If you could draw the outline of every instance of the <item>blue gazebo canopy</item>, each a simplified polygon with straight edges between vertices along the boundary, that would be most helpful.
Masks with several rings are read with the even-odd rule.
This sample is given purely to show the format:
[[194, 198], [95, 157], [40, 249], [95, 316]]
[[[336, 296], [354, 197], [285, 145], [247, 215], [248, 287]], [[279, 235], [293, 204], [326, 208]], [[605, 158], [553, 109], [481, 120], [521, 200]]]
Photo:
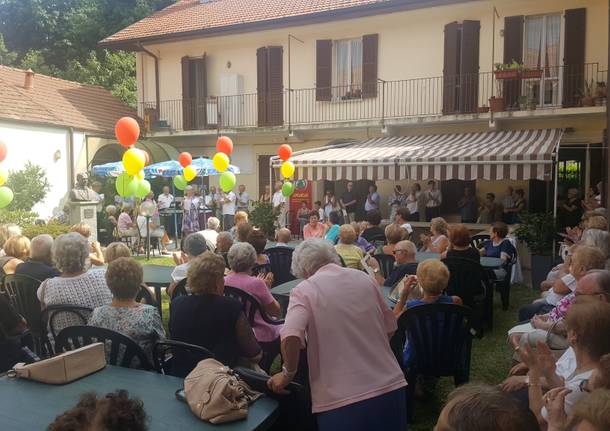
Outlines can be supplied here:
[[[183, 174], [183, 169], [177, 160], [170, 160], [157, 163], [144, 167], [145, 178], [153, 178], [158, 176], [165, 177], [171, 177]], [[120, 175], [124, 170], [122, 162], [118, 161], [95, 166], [93, 166], [92, 171], [95, 176], [109, 176], [116, 177]], [[212, 160], [200, 157], [192, 161], [192, 166], [196, 169], [198, 177], [211, 176], [220, 174], [213, 166]], [[240, 173], [239, 167], [230, 164], [228, 171], [238, 174]]]

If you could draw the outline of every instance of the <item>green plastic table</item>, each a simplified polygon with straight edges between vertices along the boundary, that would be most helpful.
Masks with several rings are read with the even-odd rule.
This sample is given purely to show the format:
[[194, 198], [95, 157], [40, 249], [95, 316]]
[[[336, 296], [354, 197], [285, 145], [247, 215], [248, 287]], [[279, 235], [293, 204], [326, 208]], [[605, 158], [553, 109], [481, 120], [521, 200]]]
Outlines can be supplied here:
[[161, 305], [162, 299], [161, 291], [163, 287], [167, 287], [172, 281], [171, 274], [175, 268], [171, 266], [159, 265], [143, 265], [144, 284], [154, 288], [158, 311], [162, 318], [162, 309]]
[[108, 366], [103, 370], [66, 385], [49, 385], [26, 380], [4, 377], [0, 378], [0, 430], [15, 431], [45, 430], [56, 416], [76, 405], [81, 393], [93, 391], [100, 396], [120, 388], [128, 390], [130, 395], [141, 399], [149, 419], [149, 431], [173, 430], [188, 431], [192, 430], [205, 431], [213, 430], [238, 431], [264, 430], [269, 428], [278, 417], [278, 402], [265, 396], [250, 406], [247, 419], [241, 421], [218, 425], [213, 425], [202, 421], [192, 414], [187, 404], [175, 398], [175, 390], [183, 388], [183, 379], [145, 371]]

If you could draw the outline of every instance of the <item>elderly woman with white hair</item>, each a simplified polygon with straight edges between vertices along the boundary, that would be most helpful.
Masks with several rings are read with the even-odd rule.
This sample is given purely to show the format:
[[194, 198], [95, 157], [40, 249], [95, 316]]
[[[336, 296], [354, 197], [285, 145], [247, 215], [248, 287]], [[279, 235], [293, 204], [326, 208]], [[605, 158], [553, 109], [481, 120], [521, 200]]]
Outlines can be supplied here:
[[582, 244], [596, 247], [602, 252], [606, 259], [605, 269], [610, 269], [610, 233], [607, 231], [599, 229], [586, 229], [583, 233], [581, 239]]
[[200, 198], [194, 194], [194, 188], [190, 185], [185, 188], [183, 201], [182, 202], [183, 215], [182, 222], [182, 231], [183, 237], [185, 237], [192, 233], [198, 232], [200, 230], [199, 223], [199, 217], [198, 210], [200, 202]]
[[[270, 317], [279, 317], [281, 312], [280, 305], [269, 290], [273, 281], [273, 273], [256, 277], [251, 275], [253, 267], [257, 264], [257, 252], [251, 244], [241, 242], [233, 244], [228, 253], [228, 261], [232, 272], [225, 277], [225, 285], [240, 289], [252, 295], [259, 303], [263, 311]], [[265, 353], [261, 366], [265, 369], [270, 365], [274, 358], [279, 352], [279, 338], [281, 325], [274, 325], [266, 322], [258, 311], [254, 318], [253, 328], [258, 342]]]
[[387, 305], [375, 280], [361, 271], [340, 267], [338, 254], [329, 242], [319, 239], [308, 239], [299, 245], [293, 254], [292, 271], [297, 277], [306, 279], [292, 290], [285, 323], [281, 331], [283, 370], [268, 381], [268, 386], [274, 391], [280, 393], [296, 375], [299, 362], [299, 351], [307, 346], [307, 351], [313, 411], [316, 415], [320, 431], [341, 430], [359, 431], [378, 429], [389, 431], [406, 429], [407, 423], [405, 394], [406, 380], [390, 348], [389, 339], [397, 329], [396, 319]]
[[[43, 309], [49, 305], [60, 304], [72, 305], [93, 308], [109, 304], [112, 300], [112, 295], [106, 284], [105, 269], [96, 269], [87, 271], [87, 262], [89, 255], [89, 244], [86, 238], [76, 232], [72, 232], [59, 236], [54, 242], [52, 251], [56, 266], [60, 272], [60, 276], [45, 280], [40, 286], [37, 293]], [[56, 328], [60, 330], [67, 326], [80, 325], [78, 319], [70, 316], [58, 316]]]

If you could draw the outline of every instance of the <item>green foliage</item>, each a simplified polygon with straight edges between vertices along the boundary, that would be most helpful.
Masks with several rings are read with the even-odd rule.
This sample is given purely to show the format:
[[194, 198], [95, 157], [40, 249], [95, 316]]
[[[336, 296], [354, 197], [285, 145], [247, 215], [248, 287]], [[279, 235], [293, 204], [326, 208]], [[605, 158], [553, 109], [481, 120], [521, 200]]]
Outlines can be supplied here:
[[22, 233], [26, 236], [31, 239], [38, 235], [44, 234], [48, 234], [55, 238], [61, 235], [69, 232], [71, 227], [70, 225], [62, 224], [56, 221], [52, 221], [47, 224], [38, 225], [36, 224], [32, 224], [22, 225]]
[[552, 251], [553, 241], [555, 238], [557, 230], [556, 225], [556, 221], [551, 213], [525, 213], [520, 215], [521, 222], [514, 232], [518, 239], [525, 242], [533, 255], [551, 255]]
[[135, 84], [135, 58], [133, 54], [124, 52], [108, 52], [99, 48], [98, 42], [108, 36], [174, 2], [172, 0], [0, 0], [0, 27], [5, 40], [0, 39], [0, 63], [23, 68], [32, 68], [35, 72], [91, 84], [101, 85], [127, 103], [134, 105], [136, 97]]
[[24, 226], [28, 224], [33, 224], [39, 215], [30, 211], [16, 210], [0, 209], [0, 224], [15, 224], [19, 226]]
[[14, 201], [8, 206], [12, 210], [31, 211], [34, 206], [45, 198], [50, 189], [50, 185], [45, 171], [41, 166], [33, 164], [28, 160], [22, 170], [16, 171], [10, 171], [6, 185], [11, 188], [14, 194]]
[[266, 234], [268, 238], [273, 239], [275, 234], [275, 224], [276, 216], [273, 212], [273, 207], [271, 203], [256, 202], [254, 205], [254, 209], [250, 212], [249, 220], [252, 225], [262, 230]]

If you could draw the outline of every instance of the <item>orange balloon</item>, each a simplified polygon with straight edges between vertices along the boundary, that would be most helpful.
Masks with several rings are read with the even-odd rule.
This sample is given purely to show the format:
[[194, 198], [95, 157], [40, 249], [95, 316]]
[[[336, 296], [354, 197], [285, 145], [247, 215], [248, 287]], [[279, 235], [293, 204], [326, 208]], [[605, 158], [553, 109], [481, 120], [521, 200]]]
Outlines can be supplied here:
[[7, 147], [5, 143], [1, 141], [0, 142], [0, 162], [4, 161], [7, 155]]
[[115, 129], [115, 133], [116, 137], [119, 142], [123, 147], [127, 148], [136, 143], [137, 140], [140, 134], [140, 128], [138, 122], [134, 118], [128, 117], [123, 117], [116, 122]]
[[232, 153], [233, 149], [233, 143], [231, 139], [226, 136], [222, 136], [218, 138], [216, 146], [218, 152], [220, 152], [229, 155]]
[[186, 152], [183, 152], [179, 154], [178, 160], [180, 164], [183, 168], [188, 166], [191, 165], [192, 161], [192, 157], [190, 153]]
[[292, 155], [293, 151], [290, 145], [286, 144], [282, 144], [279, 148], [278, 153], [279, 157], [283, 160], [285, 161], [289, 160]]

